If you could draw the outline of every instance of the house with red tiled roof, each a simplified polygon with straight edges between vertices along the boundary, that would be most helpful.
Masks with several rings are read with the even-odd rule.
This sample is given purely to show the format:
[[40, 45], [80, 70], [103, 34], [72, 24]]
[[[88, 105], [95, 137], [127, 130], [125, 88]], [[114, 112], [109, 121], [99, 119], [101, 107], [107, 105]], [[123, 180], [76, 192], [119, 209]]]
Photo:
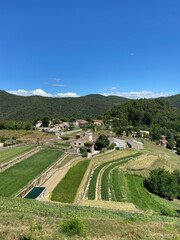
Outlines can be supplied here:
[[93, 124], [97, 126], [103, 126], [104, 125], [103, 120], [93, 120]]
[[159, 141], [161, 145], [166, 147], [168, 143], [168, 141], [163, 139], [162, 139]]

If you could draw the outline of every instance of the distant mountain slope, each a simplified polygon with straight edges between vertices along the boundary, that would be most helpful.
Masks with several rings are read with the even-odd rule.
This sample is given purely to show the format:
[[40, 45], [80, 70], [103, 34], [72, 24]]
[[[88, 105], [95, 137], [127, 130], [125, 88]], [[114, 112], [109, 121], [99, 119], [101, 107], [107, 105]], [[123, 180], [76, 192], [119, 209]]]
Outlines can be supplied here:
[[102, 118], [106, 121], [113, 120], [112, 122], [114, 127], [127, 127], [128, 125], [132, 125], [136, 127], [141, 128], [149, 129], [156, 125], [157, 126], [162, 130], [166, 131], [166, 129], [171, 129], [176, 132], [180, 132], [180, 109], [175, 108], [170, 106], [167, 102], [162, 99], [140, 99], [138, 100], [130, 100], [117, 106], [116, 106], [102, 116]]
[[169, 97], [161, 98], [162, 99], [163, 99], [169, 102], [170, 106], [180, 108], [180, 94], [176, 94], [178, 95], [174, 95]]
[[27, 97], [10, 94], [4, 91], [0, 90], [0, 120], [29, 121], [47, 116], [54, 118], [60, 118], [64, 117], [73, 118], [71, 117], [78, 118], [82, 118], [86, 116], [96, 117], [108, 111], [117, 104], [127, 101], [128, 99], [120, 97], [112, 96], [104, 97], [106, 96], [95, 94], [91, 94], [86, 96], [75, 98], [54, 98], [38, 96], [31, 96]]

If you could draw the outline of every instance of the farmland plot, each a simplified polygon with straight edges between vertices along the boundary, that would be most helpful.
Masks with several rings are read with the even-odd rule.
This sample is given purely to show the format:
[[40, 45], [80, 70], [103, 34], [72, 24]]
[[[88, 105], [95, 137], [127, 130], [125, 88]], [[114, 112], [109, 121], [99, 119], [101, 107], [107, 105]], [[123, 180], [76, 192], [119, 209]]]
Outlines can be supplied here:
[[23, 154], [24, 154], [29, 151], [35, 148], [36, 147], [38, 146], [36, 145], [27, 145], [23, 146], [19, 146], [15, 147], [5, 150], [1, 151], [0, 154], [0, 165], [2, 165], [6, 163]]
[[124, 161], [128, 161], [130, 158], [134, 158], [139, 156], [140, 155], [142, 154], [140, 153], [136, 153], [136, 154], [125, 156], [127, 157], [124, 157], [117, 159], [107, 162], [105, 162], [98, 166], [94, 171], [91, 177], [89, 185], [88, 194], [88, 199], [91, 200], [95, 200], [96, 190], [96, 185], [99, 173], [100, 173], [101, 169], [110, 164], [117, 163], [122, 161], [124, 162], [122, 163], [126, 163]]
[[144, 155], [142, 156], [141, 156], [137, 158], [136, 159], [136, 160], [131, 163], [129, 163], [125, 166], [129, 169], [135, 170], [139, 170], [148, 168], [156, 161], [158, 157], [154, 155]]
[[63, 202], [68, 203], [73, 203], [74, 200], [79, 187], [85, 173], [87, 169], [90, 162], [90, 160], [84, 160], [86, 161], [81, 161], [74, 166], [70, 168], [66, 175], [65, 176], [56, 187], [53, 191], [52, 194], [51, 200]]
[[[172, 215], [177, 215], [177, 214], [169, 204], [168, 206], [168, 201], [159, 197], [154, 195], [147, 191], [143, 184], [144, 178], [140, 176], [135, 175], [125, 174], [122, 172], [119, 173], [124, 174], [126, 183], [126, 185], [124, 185], [125, 189], [122, 188], [119, 181], [122, 178], [120, 178], [116, 180], [118, 181], [113, 184], [113, 188], [116, 195], [121, 197], [116, 197], [117, 201], [123, 202], [126, 201], [133, 203], [136, 207], [143, 210], [147, 210], [159, 213], [167, 212], [165, 213]], [[128, 200], [126, 196], [124, 199], [124, 192], [123, 194], [124, 189], [127, 192]], [[117, 173], [118, 170], [114, 170], [114, 174]]]
[[3, 172], [0, 173], [0, 195], [3, 196], [8, 196], [8, 197], [16, 195], [18, 191], [24, 188], [33, 181], [36, 177], [40, 175], [55, 162], [63, 155], [62, 151], [53, 150], [49, 149], [44, 149], [46, 150], [42, 150], [28, 158], [24, 160], [9, 168]]

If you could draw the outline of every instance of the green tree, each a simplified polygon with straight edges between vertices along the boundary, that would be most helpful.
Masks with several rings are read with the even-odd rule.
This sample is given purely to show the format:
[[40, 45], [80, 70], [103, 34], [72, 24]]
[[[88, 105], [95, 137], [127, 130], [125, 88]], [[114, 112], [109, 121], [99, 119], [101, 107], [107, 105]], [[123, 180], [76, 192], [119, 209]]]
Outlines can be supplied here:
[[42, 120], [43, 125], [44, 127], [48, 127], [49, 125], [49, 117], [44, 117]]
[[151, 171], [150, 174], [149, 178], [146, 179], [144, 183], [146, 188], [153, 193], [157, 194], [158, 196], [170, 199], [175, 198], [177, 198], [178, 194], [178, 183], [175, 174], [174, 175], [167, 171], [163, 168], [159, 168]]
[[175, 145], [175, 144], [174, 140], [170, 139], [167, 145], [168, 150], [169, 149], [173, 149]]
[[102, 135], [101, 134], [97, 140], [96, 139], [95, 147], [97, 150], [101, 150], [101, 149], [106, 147], [109, 146], [109, 142], [110, 143], [107, 136], [103, 134]]

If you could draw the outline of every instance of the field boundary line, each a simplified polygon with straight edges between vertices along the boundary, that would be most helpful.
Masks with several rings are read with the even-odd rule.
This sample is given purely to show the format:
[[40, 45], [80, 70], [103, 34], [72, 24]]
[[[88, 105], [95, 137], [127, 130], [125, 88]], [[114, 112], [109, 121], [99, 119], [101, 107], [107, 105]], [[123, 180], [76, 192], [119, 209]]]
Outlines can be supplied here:
[[24, 153], [24, 154], [17, 157], [12, 160], [11, 161], [4, 164], [0, 166], [0, 172], [2, 172], [18, 163], [31, 156], [41, 150], [41, 147], [37, 146], [39, 147], [34, 148], [36, 149], [31, 150], [28, 152]]

